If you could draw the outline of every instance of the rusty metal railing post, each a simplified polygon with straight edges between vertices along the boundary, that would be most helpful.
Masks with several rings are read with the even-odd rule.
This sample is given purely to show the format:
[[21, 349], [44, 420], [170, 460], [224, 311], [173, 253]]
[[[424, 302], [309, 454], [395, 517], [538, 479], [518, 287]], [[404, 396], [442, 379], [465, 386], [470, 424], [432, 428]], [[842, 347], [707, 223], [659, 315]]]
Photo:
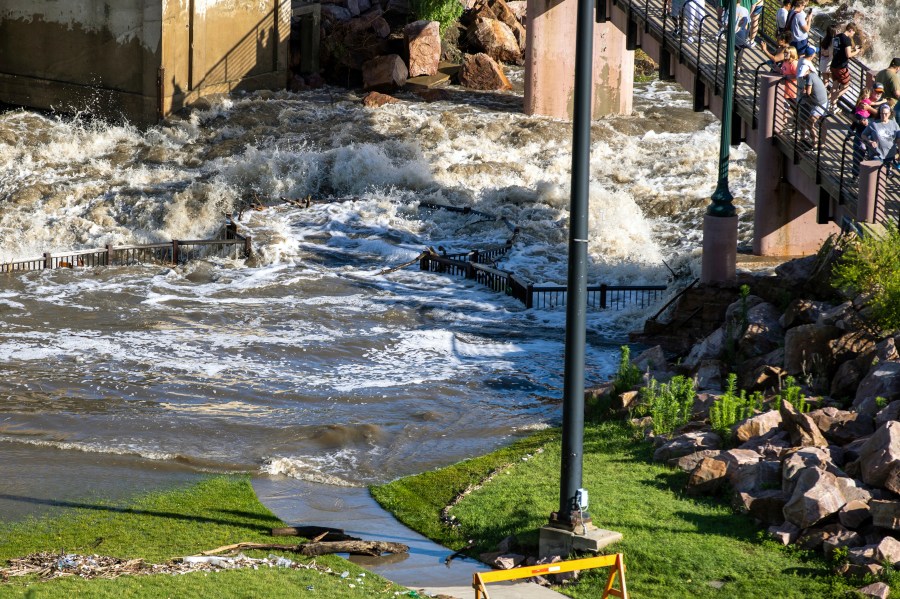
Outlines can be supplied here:
[[43, 268], [46, 269], [51, 269], [52, 267], [52, 258], [50, 253], [46, 251], [43, 255], [44, 260], [44, 264]]
[[176, 266], [179, 262], [179, 240], [172, 240], [172, 263]]

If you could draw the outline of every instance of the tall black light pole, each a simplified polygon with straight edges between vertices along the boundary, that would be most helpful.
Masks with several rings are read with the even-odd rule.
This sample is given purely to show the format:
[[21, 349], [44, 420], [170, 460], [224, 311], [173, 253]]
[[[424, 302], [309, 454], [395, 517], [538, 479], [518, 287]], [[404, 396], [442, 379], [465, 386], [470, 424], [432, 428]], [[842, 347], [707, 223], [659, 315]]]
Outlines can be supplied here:
[[732, 203], [733, 196], [729, 189], [728, 177], [733, 113], [735, 70], [735, 42], [736, 4], [735, 0], [726, 0], [727, 6], [725, 73], [722, 107], [718, 181], [706, 213], [703, 226], [703, 246], [701, 282], [729, 282], [735, 278], [737, 239], [737, 218], [735, 208]]
[[579, 509], [578, 496], [582, 483], [584, 410], [584, 379], [586, 328], [587, 262], [588, 212], [592, 107], [592, 66], [595, 0], [578, 0], [577, 18], [571, 185], [564, 376], [561, 476], [559, 512], [551, 515], [551, 523], [573, 529], [589, 516]]

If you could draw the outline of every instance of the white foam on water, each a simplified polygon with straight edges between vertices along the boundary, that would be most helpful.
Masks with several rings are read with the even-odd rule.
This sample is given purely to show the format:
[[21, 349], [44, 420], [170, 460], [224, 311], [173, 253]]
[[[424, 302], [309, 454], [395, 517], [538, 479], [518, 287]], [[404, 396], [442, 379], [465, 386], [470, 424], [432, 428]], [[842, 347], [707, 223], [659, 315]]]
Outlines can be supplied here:
[[291, 457], [269, 457], [259, 471], [269, 475], [281, 475], [316, 483], [338, 486], [352, 487], [360, 485], [332, 473], [336, 471], [353, 471], [355, 464], [354, 450], [343, 450], [338, 452], [321, 456]]

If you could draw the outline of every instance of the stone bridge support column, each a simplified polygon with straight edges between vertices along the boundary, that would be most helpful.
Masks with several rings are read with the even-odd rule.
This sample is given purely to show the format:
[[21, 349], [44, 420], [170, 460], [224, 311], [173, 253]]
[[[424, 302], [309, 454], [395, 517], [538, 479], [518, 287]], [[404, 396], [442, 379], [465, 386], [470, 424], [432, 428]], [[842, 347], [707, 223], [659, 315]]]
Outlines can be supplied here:
[[758, 136], [755, 145], [757, 156], [757, 173], [755, 194], [753, 254], [765, 256], [793, 256], [813, 254], [821, 247], [822, 242], [836, 229], [833, 224], [817, 224], [817, 198], [800, 192], [789, 180], [792, 174], [789, 169], [796, 168], [772, 141], [776, 132], [774, 120], [776, 103], [785, 101], [777, 95], [777, 84], [780, 78], [774, 75], [761, 75], [760, 82], [758, 127], [754, 133]]
[[[527, 8], [528, 22], [525, 55], [525, 113], [572, 120], [574, 105], [575, 43], [577, 0], [528, 0]], [[609, 0], [598, 0], [606, 4], [606, 14], [610, 18], [606, 23], [595, 24], [593, 44], [593, 118], [609, 115], [631, 113], [634, 75], [634, 52], [626, 49], [627, 18], [624, 12], [609, 5]]]
[[863, 223], [874, 223], [876, 210], [879, 172], [883, 165], [882, 161], [863, 161], [860, 165], [857, 209], [856, 220]]

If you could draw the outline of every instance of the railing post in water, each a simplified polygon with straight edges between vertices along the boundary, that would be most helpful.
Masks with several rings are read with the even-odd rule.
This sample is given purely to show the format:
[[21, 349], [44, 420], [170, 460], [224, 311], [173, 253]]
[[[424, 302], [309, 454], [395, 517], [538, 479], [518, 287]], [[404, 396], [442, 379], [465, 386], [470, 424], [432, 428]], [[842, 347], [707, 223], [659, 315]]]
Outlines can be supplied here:
[[43, 254], [44, 258], [44, 263], [43, 268], [46, 269], [50, 269], [52, 266], [52, 260], [51, 255], [48, 251]]
[[244, 238], [244, 253], [246, 259], [252, 257], [252, 236], [248, 236]]
[[176, 265], [179, 263], [179, 240], [172, 240], [172, 263]]
[[113, 258], [114, 252], [112, 244], [106, 244], [106, 266], [112, 266], [113, 262]]
[[607, 309], [607, 284], [600, 284], [600, 305], [601, 309]]
[[427, 252], [423, 252], [422, 256], [419, 261], [420, 271], [428, 271], [430, 262], [430, 256]]
[[525, 302], [526, 309], [533, 309], [533, 296], [534, 292], [533, 287], [535, 286], [531, 283], [529, 283], [526, 289]]

